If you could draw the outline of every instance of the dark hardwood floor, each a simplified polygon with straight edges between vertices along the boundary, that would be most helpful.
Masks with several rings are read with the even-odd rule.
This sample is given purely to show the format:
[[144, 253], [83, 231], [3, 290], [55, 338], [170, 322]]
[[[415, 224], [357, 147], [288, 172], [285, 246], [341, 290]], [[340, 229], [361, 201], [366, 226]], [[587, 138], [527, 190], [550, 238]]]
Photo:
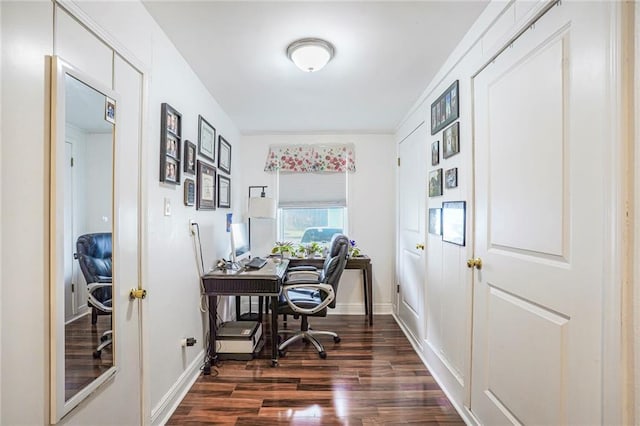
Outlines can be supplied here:
[[112, 346], [108, 346], [103, 350], [100, 358], [94, 360], [93, 353], [98, 345], [103, 332], [111, 328], [111, 315], [99, 315], [96, 326], [91, 324], [91, 314], [78, 318], [65, 326], [65, 400], [69, 399], [106, 371], [113, 365]]
[[[269, 425], [279, 424], [294, 425], [385, 425], [408, 424], [463, 425], [463, 421], [414, 351], [392, 316], [374, 316], [374, 326], [368, 326], [364, 316], [331, 315], [325, 318], [312, 318], [310, 322], [313, 329], [338, 331], [342, 340], [336, 345], [330, 337], [322, 339], [327, 355], [327, 359], [320, 359], [313, 345], [300, 342], [292, 344], [276, 369], [270, 366], [270, 345], [265, 345], [259, 359], [248, 361], [222, 361], [210, 376], [200, 376], [169, 420], [168, 425], [204, 424]], [[297, 326], [299, 321], [289, 319], [289, 328]]]

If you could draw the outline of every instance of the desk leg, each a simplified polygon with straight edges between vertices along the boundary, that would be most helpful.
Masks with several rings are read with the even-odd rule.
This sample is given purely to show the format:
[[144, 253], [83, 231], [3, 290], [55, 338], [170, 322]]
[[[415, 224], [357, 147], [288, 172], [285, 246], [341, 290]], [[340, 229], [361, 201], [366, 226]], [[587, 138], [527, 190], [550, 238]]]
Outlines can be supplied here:
[[366, 267], [362, 269], [363, 281], [364, 306], [365, 308], [365, 316], [369, 316], [369, 294], [368, 283]]
[[369, 326], [373, 325], [373, 295], [372, 286], [373, 288], [372, 281], [372, 266], [369, 262], [364, 270], [364, 276], [366, 284], [367, 289], [366, 293], [368, 293], [368, 297], [365, 297], [365, 302], [366, 300], [368, 306], [367, 309], [367, 313], [369, 317]]
[[209, 363], [214, 366], [217, 364], [216, 338], [217, 326], [217, 296], [211, 295], [209, 298]]
[[278, 335], [277, 337], [278, 329], [278, 315], [277, 311], [278, 303], [278, 297], [272, 296], [271, 299], [271, 314], [272, 312], [271, 321], [271, 333], [272, 357], [272, 367], [276, 367], [278, 364]]

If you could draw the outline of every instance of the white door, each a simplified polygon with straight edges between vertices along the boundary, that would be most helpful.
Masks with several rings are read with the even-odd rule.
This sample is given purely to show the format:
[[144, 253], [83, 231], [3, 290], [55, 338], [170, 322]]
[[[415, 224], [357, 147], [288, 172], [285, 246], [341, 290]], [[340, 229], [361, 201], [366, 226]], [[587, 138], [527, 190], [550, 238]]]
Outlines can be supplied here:
[[408, 136], [400, 143], [399, 192], [399, 277], [400, 291], [398, 297], [398, 313], [401, 319], [418, 342], [422, 342], [423, 330], [423, 301], [425, 278], [425, 263], [424, 259], [425, 227], [426, 167], [426, 126], [423, 122]]
[[604, 3], [563, 2], [561, 6], [554, 7], [491, 64], [474, 78], [475, 210], [474, 257], [482, 259], [481, 269], [474, 269], [473, 344], [471, 410], [482, 424], [597, 424], [601, 422], [602, 392], [602, 305], [605, 214], [603, 203], [606, 149], [611, 142], [607, 137], [608, 6]]

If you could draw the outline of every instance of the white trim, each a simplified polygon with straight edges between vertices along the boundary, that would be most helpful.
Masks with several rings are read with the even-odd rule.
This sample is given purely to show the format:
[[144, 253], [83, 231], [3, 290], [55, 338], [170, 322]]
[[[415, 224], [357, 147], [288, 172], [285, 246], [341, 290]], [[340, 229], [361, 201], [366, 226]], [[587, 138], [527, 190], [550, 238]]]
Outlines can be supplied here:
[[200, 375], [200, 366], [205, 355], [203, 348], [196, 356], [189, 366], [188, 366], [169, 390], [160, 400], [158, 404], [152, 409], [151, 416], [151, 424], [156, 425], [165, 425], [173, 413], [182, 401]]
[[444, 383], [437, 374], [434, 373], [435, 369], [430, 366], [428, 361], [420, 349], [420, 346], [408, 329], [396, 314], [394, 312], [392, 315], [398, 325], [407, 338], [412, 347], [440, 388], [466, 424], [469, 425], [479, 425], [480, 423], [466, 407], [461, 407], [458, 402], [457, 402], [443, 385]]
[[623, 299], [622, 295], [629, 291], [628, 258], [629, 234], [631, 229], [626, 220], [626, 207], [629, 202], [630, 179], [629, 174], [631, 146], [629, 127], [631, 118], [628, 111], [629, 101], [627, 91], [629, 84], [626, 65], [628, 47], [625, 38], [629, 29], [625, 24], [624, 4], [617, 2], [610, 3], [609, 68], [609, 116], [611, 141], [620, 141], [608, 145], [607, 155], [604, 159], [605, 176], [609, 176], [608, 188], [603, 195], [604, 213], [604, 240], [608, 247], [609, 256], [603, 259], [602, 344], [602, 424], [626, 424], [629, 418], [624, 408], [632, 400], [623, 379], [631, 373], [625, 363], [629, 362], [627, 352], [629, 344], [623, 336], [624, 331], [632, 325], [632, 318], [622, 317], [631, 301]]

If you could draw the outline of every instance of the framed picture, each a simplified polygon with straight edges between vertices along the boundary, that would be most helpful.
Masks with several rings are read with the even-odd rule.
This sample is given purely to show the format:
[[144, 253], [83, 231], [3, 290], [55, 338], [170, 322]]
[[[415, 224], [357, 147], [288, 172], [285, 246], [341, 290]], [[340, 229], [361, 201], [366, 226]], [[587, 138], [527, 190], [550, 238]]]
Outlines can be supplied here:
[[161, 104], [161, 127], [159, 172], [159, 180], [162, 182], [179, 185], [180, 184], [181, 140], [181, 114], [167, 103]]
[[195, 203], [196, 190], [195, 189], [195, 181], [187, 177], [184, 181], [184, 202], [185, 206], [193, 206]]
[[199, 114], [198, 148], [199, 154], [211, 160], [211, 161], [215, 161], [215, 149], [216, 131], [214, 127], [209, 123], [201, 116]]
[[452, 168], [445, 171], [445, 188], [449, 189], [458, 187], [458, 168]]
[[459, 122], [458, 121], [443, 131], [443, 158], [448, 158], [458, 153], [459, 153]]
[[184, 156], [183, 154], [184, 162], [184, 167], [183, 171], [188, 174], [195, 175], [196, 171], [196, 147], [193, 143], [188, 140], [185, 140], [184, 149]]
[[428, 227], [428, 233], [436, 235], [442, 235], [442, 225], [441, 221], [442, 209], [440, 208], [429, 208]]
[[429, 197], [442, 196], [442, 168], [439, 169], [434, 170], [429, 173], [429, 180], [428, 187]]
[[211, 165], [199, 160], [197, 162], [197, 201], [196, 208], [199, 210], [215, 210], [216, 176], [216, 169]]
[[431, 104], [431, 134], [433, 135], [454, 121], [459, 117], [459, 104], [458, 81], [457, 79], [453, 84], [446, 89], [446, 90], [435, 102]]
[[230, 178], [227, 177], [220, 174], [216, 177], [218, 178], [218, 204], [217, 204], [219, 208], [231, 208], [230, 201], [231, 195], [230, 182]]
[[462, 201], [456, 201], [452, 202], [443, 202], [442, 207], [442, 239], [447, 242], [463, 246], [465, 245], [466, 208], [466, 202]]
[[172, 183], [178, 183], [178, 172], [177, 168], [178, 166], [176, 160], [172, 158], [167, 157], [165, 161], [164, 175], [163, 177], [165, 182]]
[[231, 162], [231, 146], [220, 134], [219, 138], [218, 149], [218, 168], [228, 174], [230, 174]]
[[115, 100], [112, 99], [108, 97], [105, 97], [105, 120], [111, 123], [115, 124], [115, 109], [116, 105]]
[[431, 165], [435, 166], [439, 164], [440, 151], [439, 146], [439, 141], [436, 141], [432, 143], [431, 148]]

